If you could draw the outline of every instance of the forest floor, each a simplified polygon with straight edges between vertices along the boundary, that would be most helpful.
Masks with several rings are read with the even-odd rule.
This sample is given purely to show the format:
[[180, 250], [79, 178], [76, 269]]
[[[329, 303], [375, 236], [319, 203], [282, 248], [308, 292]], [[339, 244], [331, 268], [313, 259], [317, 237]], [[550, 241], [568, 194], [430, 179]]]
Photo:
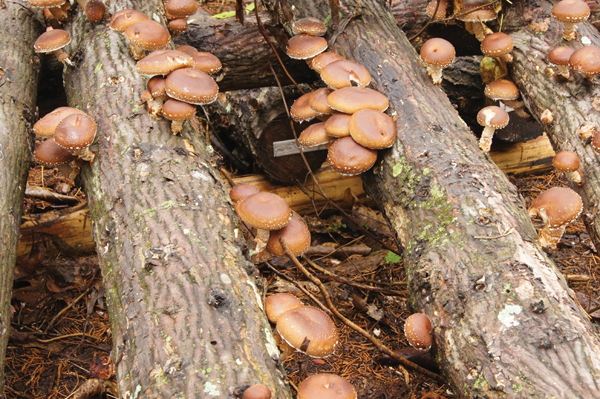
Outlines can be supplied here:
[[[6, 397], [11, 399], [118, 398], [114, 381], [114, 368], [110, 359], [111, 333], [100, 272], [95, 254], [82, 257], [60, 256], [44, 256], [45, 241], [42, 235], [32, 249], [30, 255], [19, 259], [13, 288], [11, 333], [6, 356]], [[335, 305], [342, 314], [378, 338], [392, 349], [400, 351], [422, 366], [435, 371], [436, 365], [427, 353], [413, 353], [408, 347], [403, 331], [404, 320], [410, 313], [407, 305], [406, 278], [401, 259], [392, 253], [382, 249], [382, 242], [393, 247], [394, 241], [384, 225], [376, 225], [377, 242], [369, 238], [338, 212], [331, 211], [321, 218], [307, 217], [313, 239], [312, 248], [323, 255], [311, 255], [311, 259], [338, 277], [379, 288], [377, 290], [356, 288], [320, 271], [315, 272], [325, 283]], [[283, 361], [293, 388], [308, 375], [320, 372], [337, 373], [355, 385], [359, 398], [380, 399], [403, 398], [450, 398], [454, 396], [448, 388], [412, 372], [403, 372], [364, 338], [338, 321], [341, 336], [335, 354], [325, 359], [310, 359], [297, 353]], [[581, 219], [569, 226], [557, 250], [550, 254], [574, 291], [582, 307], [595, 322], [600, 322], [600, 258]], [[316, 305], [296, 286], [298, 285], [320, 298], [319, 291], [286, 259], [276, 259], [271, 262], [277, 272], [263, 264], [258, 266], [268, 288], [267, 295], [276, 292], [290, 292], [296, 294], [307, 304]], [[78, 203], [85, 201], [85, 196], [77, 185], [54, 169], [43, 169], [32, 166], [28, 180], [29, 187], [41, 187], [72, 198]], [[521, 194], [526, 206], [541, 192], [551, 187], [568, 185], [566, 179], [554, 170], [541, 174], [528, 174], [510, 178]], [[48, 201], [35, 196], [25, 196], [24, 215], [33, 215], [68, 206], [58, 201]], [[374, 223], [383, 222], [377, 211], [357, 205], [350, 212]], [[233, 2], [228, 1], [208, 2], [208, 9], [214, 14], [231, 11]], [[66, 105], [60, 101], [65, 97], [52, 93], [54, 107]], [[346, 253], [327, 254], [327, 248], [346, 247]], [[105, 392], [99, 396], [88, 392]], [[42, 89], [40, 99], [45, 95]]]

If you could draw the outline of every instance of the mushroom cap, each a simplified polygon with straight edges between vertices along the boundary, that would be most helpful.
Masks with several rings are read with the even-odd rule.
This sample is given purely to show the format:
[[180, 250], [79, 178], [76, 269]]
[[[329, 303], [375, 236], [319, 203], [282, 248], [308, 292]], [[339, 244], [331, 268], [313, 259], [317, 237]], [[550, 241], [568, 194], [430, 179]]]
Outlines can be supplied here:
[[294, 256], [299, 256], [306, 252], [310, 246], [311, 242], [311, 235], [307, 225], [303, 218], [294, 212], [293, 213], [289, 223], [281, 229], [271, 232], [267, 247], [270, 253], [279, 257], [285, 257], [286, 254], [279, 240], [282, 236], [290, 250]]
[[325, 123], [324, 127], [325, 131], [328, 135], [333, 137], [340, 138], [345, 137], [350, 135], [350, 120], [352, 116], [351, 114], [339, 113], [339, 112], [332, 115]]
[[50, 138], [42, 142], [37, 148], [34, 153], [34, 157], [35, 161], [45, 166], [52, 167], [71, 162], [76, 157], [73, 155], [66, 149], [58, 145], [53, 138]]
[[166, 96], [166, 79], [162, 76], [155, 76], [149, 79], [147, 84], [147, 88], [151, 95], [154, 97]]
[[162, 109], [162, 113], [165, 118], [172, 121], [179, 121], [186, 120], [192, 117], [196, 112], [196, 108], [195, 106], [182, 101], [176, 100], [171, 98], [164, 102]]
[[218, 93], [218, 86], [214, 79], [205, 73], [193, 68], [188, 67], [178, 69], [170, 73], [166, 79], [166, 91], [169, 96], [176, 99], [193, 104], [200, 105], [209, 104], [216, 100]]
[[581, 197], [572, 189], [565, 187], [553, 187], [543, 192], [536, 197], [529, 208], [529, 215], [532, 216], [538, 214], [550, 228], [555, 228], [564, 226], [572, 222], [579, 216], [583, 209], [583, 203]]
[[422, 47], [420, 53], [421, 59], [426, 63], [432, 65], [432, 64], [443, 68], [448, 67], [454, 61], [455, 55], [455, 49], [453, 45], [445, 39], [439, 38], [433, 38], [426, 41]]
[[185, 67], [194, 67], [194, 61], [192, 56], [177, 50], [158, 50], [150, 53], [141, 59], [136, 64], [136, 72], [142, 75], [166, 75], [177, 69]]
[[388, 148], [392, 146], [396, 138], [396, 131], [395, 124], [391, 117], [384, 113], [376, 110], [365, 109], [358, 111], [351, 116], [349, 126], [349, 133], [356, 142], [364, 147], [376, 150], [381, 149]]
[[303, 306], [286, 311], [277, 318], [276, 328], [279, 334], [288, 344], [298, 350], [303, 352], [312, 357], [322, 358], [331, 355], [334, 351], [338, 338], [337, 328], [329, 316], [323, 310], [310, 306]]
[[290, 109], [290, 114], [293, 120], [300, 123], [306, 121], [310, 120], [321, 114], [312, 109], [309, 104], [310, 98], [313, 92], [309, 92], [304, 94], [295, 100]]
[[233, 202], [236, 203], [242, 200], [248, 196], [260, 192], [258, 188], [249, 184], [236, 184], [230, 191], [230, 197]]
[[508, 124], [509, 120], [509, 116], [507, 112], [501, 108], [497, 106], [489, 106], [480, 110], [477, 115], [477, 119], [478, 123], [482, 126], [487, 126], [491, 127], [495, 129], [499, 129], [503, 128]]
[[298, 387], [297, 399], [356, 399], [357, 395], [356, 391], [352, 384], [351, 384], [340, 376], [333, 374], [324, 373], [310, 376], [301, 382]]
[[365, 87], [370, 83], [371, 79], [370, 74], [366, 68], [360, 64], [356, 62], [348, 60], [341, 60], [337, 61], [334, 61], [323, 68], [320, 73], [321, 78], [330, 88], [335, 89], [351, 86]]
[[569, 60], [575, 49], [567, 46], [560, 46], [551, 50], [548, 55], [548, 61], [554, 65], [567, 66], [569, 65]]
[[406, 321], [404, 331], [410, 345], [419, 350], [429, 350], [432, 343], [432, 339], [430, 334], [431, 330], [431, 323], [429, 317], [423, 313], [416, 313], [409, 316]]
[[327, 49], [327, 42], [323, 37], [312, 36], [304, 34], [300, 34], [289, 39], [286, 52], [289, 57], [293, 59], [306, 59], [314, 57]]
[[344, 57], [336, 53], [327, 51], [329, 52], [323, 52], [319, 54], [312, 59], [310, 67], [318, 73], [325, 67], [329, 64], [336, 61], [345, 60]]
[[363, 88], [355, 87], [345, 87], [330, 93], [327, 97], [327, 104], [333, 109], [340, 112], [351, 114], [361, 109], [375, 109], [383, 112], [389, 107], [389, 101], [385, 95], [372, 89], [364, 87]]
[[271, 399], [272, 395], [271, 391], [267, 386], [260, 384], [256, 384], [247, 388], [244, 392], [242, 399]]
[[236, 211], [241, 219], [249, 225], [258, 229], [269, 230], [277, 230], [282, 228], [288, 223], [291, 218], [291, 210], [283, 198], [275, 194], [267, 192], [258, 192], [258, 193], [250, 195], [245, 198], [237, 204]]
[[[497, 14], [492, 7], [484, 7], [477, 10], [470, 11], [468, 10], [476, 8], [483, 4], [477, 4], [475, 5], [467, 5], [461, 10], [460, 14], [463, 14], [457, 16], [457, 19], [464, 22], [484, 22], [494, 20], [497, 18]], [[489, 2], [486, 0], [484, 4]]]
[[222, 69], [222, 65], [220, 60], [214, 55], [208, 52], [203, 52], [197, 51], [196, 53], [191, 55], [194, 61], [193, 68], [197, 69], [205, 73], [209, 74], [213, 74], [218, 72]]
[[351, 136], [338, 139], [330, 146], [327, 159], [331, 166], [342, 175], [354, 175], [362, 173], [370, 169], [375, 163], [377, 159], [377, 151], [365, 148], [357, 143]]
[[[447, 8], [448, 8], [448, 4], [447, 0], [439, 0], [439, 5], [437, 7], [438, 0], [431, 0], [428, 4], [426, 10], [428, 16], [434, 19], [442, 19], [446, 18]], [[434, 13], [436, 10], [436, 6], [437, 8], [437, 12], [434, 18]]]
[[486, 85], [484, 92], [487, 97], [495, 101], [498, 100], [516, 100], [519, 96], [519, 91], [516, 85], [512, 82], [508, 80], [504, 79], [500, 79], [493, 81]]
[[167, 27], [169, 31], [174, 32], [180, 33], [185, 32], [188, 28], [188, 23], [186, 19], [182, 18], [177, 18], [169, 21]]
[[86, 114], [73, 114], [64, 118], [58, 125], [55, 132], [54, 138], [58, 145], [69, 150], [78, 150], [89, 146], [94, 140], [96, 133], [97, 126], [92, 117]]
[[44, 137], [50, 137], [54, 136], [56, 128], [61, 121], [66, 117], [73, 114], [84, 114], [86, 113], [75, 108], [67, 107], [60, 107], [47, 114], [36, 122], [33, 127], [33, 131], [37, 136]]
[[565, 23], [578, 23], [584, 21], [589, 17], [590, 13], [590, 8], [584, 1], [580, 0], [562, 0], [554, 5], [552, 9], [552, 15], [557, 21]]
[[28, 0], [29, 5], [35, 8], [47, 8], [58, 7], [65, 3], [67, 1], [65, 0]]
[[69, 33], [62, 29], [51, 29], [51, 28], [38, 37], [34, 44], [34, 49], [36, 53], [46, 53], [55, 51], [60, 49], [64, 47], [70, 43], [71, 39]]
[[572, 69], [585, 75], [586, 76], [593, 76], [600, 73], [600, 47], [594, 46], [586, 46], [573, 52], [569, 60], [569, 64]]
[[306, 17], [300, 19], [296, 21], [292, 24], [292, 31], [294, 35], [303, 34], [307, 34], [313, 36], [320, 36], [324, 35], [327, 29], [324, 23], [320, 20], [316, 18], [312, 17]]
[[485, 38], [481, 43], [481, 50], [484, 55], [491, 57], [499, 57], [503, 55], [509, 54], [513, 49], [514, 43], [512, 39], [508, 34], [501, 32], [497, 32], [486, 36]]
[[289, 293], [277, 293], [267, 297], [265, 301], [265, 310], [268, 320], [272, 323], [276, 323], [278, 319], [281, 315], [289, 310], [297, 308], [303, 306], [303, 304], [298, 297]]
[[577, 171], [580, 166], [580, 162], [579, 158], [575, 152], [569, 151], [559, 151], [553, 159], [553, 166], [557, 169], [564, 172], [570, 172]]
[[136, 22], [125, 29], [125, 35], [129, 38], [130, 43], [145, 50], [157, 50], [165, 48], [168, 45], [171, 38], [167, 29], [159, 23], [155, 21], [146, 19], [147, 20], [141, 20]]
[[129, 9], [124, 9], [115, 13], [110, 20], [109, 27], [113, 30], [117, 32], [123, 32], [130, 26], [139, 21], [143, 20], [147, 20], [149, 18], [142, 12], [137, 10]]
[[321, 88], [312, 92], [311, 96], [309, 98], [309, 107], [320, 114], [330, 115], [335, 112], [327, 103], [327, 96], [334, 90], [327, 88]]
[[97, 23], [102, 20], [106, 11], [106, 6], [102, 1], [98, 0], [89, 0], [85, 3], [85, 7], [84, 11], [89, 21], [93, 23]]
[[325, 130], [325, 122], [321, 122], [310, 125], [302, 131], [298, 138], [299, 143], [304, 147], [308, 148], [330, 143], [336, 139], [327, 134]]
[[198, 7], [198, 3], [194, 0], [169, 0], [165, 2], [165, 10], [167, 14], [171, 17], [176, 18], [186, 18], [192, 15], [197, 11]]

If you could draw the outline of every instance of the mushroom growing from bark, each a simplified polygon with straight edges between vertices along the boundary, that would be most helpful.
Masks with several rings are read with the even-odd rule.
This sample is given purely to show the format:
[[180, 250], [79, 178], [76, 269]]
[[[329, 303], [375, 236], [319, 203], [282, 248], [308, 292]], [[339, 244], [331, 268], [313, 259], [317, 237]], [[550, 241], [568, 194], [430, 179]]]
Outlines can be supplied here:
[[354, 386], [343, 378], [334, 374], [324, 373], [310, 376], [301, 382], [298, 387], [298, 392], [297, 399], [355, 399], [358, 397]]
[[215, 101], [218, 95], [218, 86], [214, 79], [205, 73], [193, 68], [181, 68], [174, 71], [169, 74], [166, 79], [166, 91], [169, 97], [192, 104], [199, 105], [209, 104]]
[[544, 226], [538, 231], [538, 243], [543, 247], [547, 247], [552, 249], [556, 249], [559, 242], [563, 235], [567, 225], [574, 221], [580, 214], [583, 209], [583, 203], [581, 197], [576, 192], [569, 188], [563, 187], [554, 187], [543, 192], [533, 201], [529, 209], [529, 213], [530, 217], [538, 216], [543, 220]]
[[498, 106], [488, 106], [479, 111], [477, 118], [478, 123], [485, 128], [484, 129], [480, 138], [479, 145], [484, 153], [489, 153], [491, 146], [492, 138], [495, 130], [506, 127], [509, 121], [509, 117], [508, 113]]
[[388, 148], [392, 146], [396, 138], [396, 131], [395, 124], [390, 116], [380, 111], [365, 109], [358, 111], [351, 116], [349, 124], [349, 131], [352, 138], [359, 144], [367, 148], [375, 150]]
[[583, 0], [562, 0], [554, 5], [552, 9], [552, 15], [555, 19], [563, 24], [563, 38], [568, 41], [576, 39], [578, 35], [575, 29], [575, 25], [586, 20], [590, 14], [590, 8]]
[[97, 23], [102, 20], [106, 11], [106, 7], [104, 3], [100, 0], [77, 0], [77, 1], [84, 12], [89, 21], [93, 23]]
[[551, 50], [548, 55], [548, 61], [552, 64], [557, 66], [558, 70], [558, 74], [566, 79], [570, 79], [569, 62], [571, 56], [575, 50], [573, 48], [564, 46], [560, 46]]
[[307, 34], [313, 36], [323, 36], [327, 29], [326, 25], [320, 20], [316, 18], [312, 17], [307, 17], [299, 19], [292, 24], [292, 31], [294, 35], [303, 34]]
[[124, 31], [130, 42], [130, 50], [135, 60], [140, 60], [145, 56], [147, 50], [151, 51], [163, 49], [167, 46], [171, 38], [167, 29], [158, 22], [151, 20], [143, 20], [143, 19], [126, 28]]
[[68, 13], [64, 10], [69, 10], [70, 4], [65, 0], [28, 0], [28, 2], [31, 7], [38, 8], [48, 9], [51, 14], [59, 21], [66, 21], [68, 17]]
[[41, 143], [34, 152], [34, 160], [44, 166], [52, 167], [62, 165], [70, 162], [76, 158], [67, 150], [57, 144], [53, 138], [51, 138]]
[[73, 66], [69, 54], [64, 51], [63, 48], [70, 43], [71, 39], [69, 33], [62, 29], [54, 29], [48, 26], [46, 32], [39, 36], [34, 45], [34, 49], [36, 53], [47, 53], [54, 54], [60, 62], [66, 65]]
[[416, 349], [426, 351], [430, 349], [432, 344], [431, 329], [431, 323], [429, 317], [423, 313], [416, 313], [410, 315], [405, 322], [404, 333], [410, 345]]
[[600, 47], [594, 46], [587, 46], [574, 51], [569, 58], [569, 65], [573, 70], [582, 74], [592, 82], [594, 78], [600, 71]]
[[35, 123], [33, 127], [33, 131], [37, 136], [42, 137], [53, 137], [56, 129], [59, 123], [66, 117], [73, 114], [84, 114], [86, 113], [75, 108], [69, 107], [60, 107], [47, 114], [41, 118]]
[[[466, 0], [464, 3], [464, 7], [457, 16], [456, 19], [465, 23], [465, 28], [469, 33], [474, 34], [479, 41], [483, 41], [485, 39], [487, 27], [484, 23], [485, 22], [493, 20], [497, 18], [496, 12], [494, 10], [491, 6], [480, 8], [481, 4], [473, 4], [475, 5], [468, 4]], [[486, 0], [485, 3], [489, 3]]]
[[487, 97], [495, 101], [502, 101], [507, 106], [513, 108], [516, 114], [524, 118], [528, 118], [530, 115], [524, 111], [524, 102], [517, 100], [519, 96], [519, 91], [516, 85], [511, 81], [504, 79], [498, 79], [486, 85], [484, 92]]
[[310, 306], [302, 306], [287, 311], [279, 316], [277, 320], [276, 327], [279, 334], [289, 345], [302, 352], [312, 357], [322, 358], [329, 356], [333, 353], [338, 340], [338, 333], [334, 323], [328, 315], [320, 309]]
[[339, 89], [345, 87], [352, 86], [365, 87], [370, 83], [371, 79], [370, 73], [368, 71], [365, 67], [353, 61], [345, 60], [341, 60], [330, 63], [321, 70], [320, 75], [324, 83], [331, 89]]
[[453, 45], [445, 39], [439, 38], [433, 38], [425, 42], [420, 51], [420, 57], [427, 66], [427, 72], [431, 77], [434, 84], [439, 85], [442, 81], [442, 70], [453, 63], [455, 56], [455, 50]]
[[293, 256], [299, 256], [305, 253], [311, 245], [311, 236], [310, 231], [304, 219], [294, 212], [293, 212], [290, 221], [286, 226], [279, 230], [271, 231], [269, 240], [267, 246], [269, 252], [275, 256], [284, 257], [287, 255], [279, 239], [283, 239]]
[[511, 37], [505, 33], [501, 32], [496, 32], [485, 37], [481, 44], [481, 50], [484, 55], [489, 57], [498, 58], [505, 62], [512, 62], [513, 58], [510, 53], [514, 47], [514, 43]]
[[94, 153], [89, 150], [89, 146], [94, 141], [97, 127], [93, 118], [86, 114], [74, 114], [66, 117], [58, 124], [55, 133], [54, 138], [58, 145], [66, 149], [74, 155], [85, 161], [92, 161], [94, 157]]
[[344, 176], [356, 175], [364, 172], [370, 169], [375, 163], [377, 159], [377, 151], [366, 148], [357, 143], [352, 137], [348, 136], [339, 139], [334, 142], [329, 149], [327, 159], [332, 168]]
[[290, 115], [292, 119], [296, 122], [301, 123], [312, 119], [320, 115], [320, 113], [312, 109], [309, 104], [310, 98], [313, 93], [309, 92], [304, 94], [295, 100], [290, 109]]
[[244, 392], [242, 399], [271, 399], [272, 395], [270, 389], [264, 385], [260, 384], [256, 384], [247, 388]]
[[558, 170], [565, 173], [565, 174], [570, 180], [579, 185], [583, 185], [583, 173], [579, 170], [580, 166], [580, 161], [578, 155], [571, 151], [560, 151], [554, 156], [553, 161], [553, 166]]
[[183, 128], [183, 123], [194, 116], [196, 112], [196, 107], [192, 105], [185, 102], [173, 99], [169, 99], [165, 101], [162, 107], [162, 114], [166, 119], [171, 121], [171, 125], [172, 133], [175, 135], [179, 134]]
[[286, 54], [293, 59], [303, 59], [303, 60], [314, 57], [327, 49], [327, 41], [321, 37], [304, 34], [300, 34], [289, 39]]
[[142, 12], [137, 10], [129, 9], [124, 9], [117, 12], [112, 16], [110, 21], [109, 26], [113, 31], [119, 32], [123, 32], [130, 26], [139, 21], [143, 20], [147, 20], [149, 18]]
[[361, 88], [357, 87], [345, 87], [334, 91], [327, 96], [327, 104], [336, 111], [348, 114], [352, 114], [361, 109], [374, 109], [383, 112], [389, 107], [389, 101], [385, 95], [372, 89], [365, 87]]

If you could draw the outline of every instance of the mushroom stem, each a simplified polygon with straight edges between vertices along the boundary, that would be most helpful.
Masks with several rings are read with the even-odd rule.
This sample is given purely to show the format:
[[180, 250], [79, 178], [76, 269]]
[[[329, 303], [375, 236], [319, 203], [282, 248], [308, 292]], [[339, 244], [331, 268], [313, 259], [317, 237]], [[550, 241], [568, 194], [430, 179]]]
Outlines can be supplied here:
[[524, 109], [524, 102], [519, 100], [502, 100], [503, 103], [507, 106], [513, 109], [518, 116], [525, 118], [529, 118], [531, 115], [527, 113]]
[[576, 32], [575, 27], [576, 23], [563, 22], [564, 27], [563, 30], [563, 38], [568, 41], [571, 41], [577, 39], [578, 35], [577, 30]]
[[72, 154], [85, 161], [91, 161], [94, 159], [95, 155], [89, 148], [90, 147], [86, 147], [79, 149], [69, 150]]
[[175, 135], [179, 134], [182, 130], [183, 128], [183, 124], [185, 120], [173, 120], [171, 123], [171, 124], [172, 133]]
[[558, 74], [563, 77], [567, 79], [571, 78], [570, 77], [570, 73], [569, 66], [565, 65], [558, 65]]
[[557, 246], [564, 233], [566, 229], [566, 225], [554, 228], [550, 227], [547, 223], [539, 230], [538, 237], [538, 242], [542, 247], [546, 248], [557, 249]]
[[[485, 31], [487, 27], [483, 22], [479, 21], [475, 22], [465, 22], [465, 26], [466, 30], [475, 35], [475, 36], [480, 42], [484, 40], [486, 36], [486, 32]], [[467, 26], [468, 23], [470, 26], [470, 30]]]
[[440, 85], [442, 82], [442, 74], [443, 68], [440, 66], [433, 64], [428, 64], [427, 67], [427, 73], [431, 76], [432, 80], [435, 85]]
[[66, 65], [70, 66], [74, 66], [73, 62], [71, 60], [70, 55], [63, 50], [59, 49], [51, 53], [57, 57], [57, 58], [60, 62]]
[[65, 11], [60, 7], [53, 7], [49, 8], [50, 13], [59, 21], [65, 21], [68, 19], [68, 15], [66, 11]]
[[583, 183], [582, 176], [583, 174], [578, 170], [574, 171], [564, 172], [568, 179], [569, 179], [573, 182], [579, 185], [582, 185]]
[[131, 43], [130, 44], [130, 49], [133, 56], [135, 60], [139, 60], [145, 57], [146, 53], [146, 50], [141, 47], [135, 45]]
[[269, 238], [270, 234], [270, 230], [261, 229], [257, 229], [256, 232], [254, 240], [256, 244], [255, 252], [262, 252], [266, 248]]
[[487, 126], [486, 126], [483, 131], [481, 135], [479, 143], [479, 147], [481, 148], [484, 153], [489, 153], [490, 151], [492, 139], [495, 129], [491, 127]]
[[499, 57], [502, 60], [506, 63], [511, 63], [513, 61], [513, 57], [512, 54], [508, 53], [510, 54], [506, 54]]

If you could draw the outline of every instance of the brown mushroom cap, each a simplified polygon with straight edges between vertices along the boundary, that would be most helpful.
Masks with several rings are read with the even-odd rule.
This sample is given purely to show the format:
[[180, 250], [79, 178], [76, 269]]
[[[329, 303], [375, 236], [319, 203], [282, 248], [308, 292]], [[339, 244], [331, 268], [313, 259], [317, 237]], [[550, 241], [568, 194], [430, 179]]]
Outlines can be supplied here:
[[514, 47], [514, 43], [511, 37], [505, 33], [501, 32], [497, 32], [486, 36], [484, 40], [481, 43], [481, 50], [484, 55], [491, 57], [499, 57], [510, 53]]
[[34, 152], [34, 157], [35, 161], [45, 166], [52, 167], [68, 163], [72, 161], [76, 157], [67, 150], [57, 144], [53, 138], [51, 138], [41, 143]]
[[309, 98], [309, 107], [319, 114], [331, 115], [335, 112], [327, 103], [327, 96], [334, 90], [327, 88], [321, 88], [314, 91]]
[[97, 23], [102, 20], [106, 11], [106, 6], [102, 1], [98, 0], [89, 0], [85, 3], [85, 7], [84, 11], [89, 21], [93, 23]]
[[294, 102], [290, 108], [290, 114], [293, 120], [300, 123], [310, 120], [321, 114], [311, 108], [309, 103], [312, 92], [304, 94], [294, 101]]
[[303, 130], [298, 138], [299, 143], [304, 147], [308, 148], [330, 143], [336, 139], [327, 134], [325, 127], [325, 122], [319, 122], [321, 123], [316, 123], [309, 126], [304, 130]]
[[583, 203], [581, 197], [572, 189], [564, 187], [553, 187], [541, 193], [532, 203], [529, 210], [530, 217], [539, 214], [545, 222], [551, 228], [556, 228], [564, 226], [575, 220], [583, 210]]
[[113, 30], [119, 32], [123, 32], [130, 26], [139, 21], [143, 20], [147, 20], [149, 18], [142, 12], [137, 10], [129, 9], [124, 9], [115, 13], [112, 17], [109, 26]]
[[573, 52], [569, 60], [569, 63], [572, 70], [582, 73], [585, 77], [592, 77], [600, 73], [600, 47], [594, 46], [587, 46]]
[[197, 11], [198, 7], [198, 3], [194, 0], [169, 0], [165, 2], [165, 10], [168, 15], [173, 18], [186, 18], [192, 15]]
[[337, 375], [324, 373], [310, 376], [301, 382], [298, 387], [297, 399], [357, 399], [357, 394], [355, 388], [348, 381]]
[[[438, 5], [438, 0], [431, 0], [428, 4], [426, 9], [427, 15], [435, 20], [438, 19], [442, 19], [446, 18], [447, 8], [448, 8], [448, 4], [447, 0], [439, 0], [439, 7]], [[437, 6], [437, 12], [435, 11]], [[434, 18], [434, 12], [436, 13]]]
[[58, 125], [55, 132], [54, 138], [58, 145], [69, 150], [76, 150], [88, 147], [94, 140], [96, 133], [96, 124], [92, 117], [86, 114], [81, 114], [77, 113], [65, 117]]
[[208, 74], [212, 74], [220, 71], [222, 67], [220, 60], [215, 56], [208, 52], [200, 52], [195, 48], [191, 46], [187, 45], [181, 45], [176, 47], [176, 50], [181, 51], [193, 57], [194, 62], [191, 66], [203, 72]]
[[304, 34], [300, 34], [292, 37], [288, 42], [288, 46], [286, 52], [289, 57], [293, 59], [306, 59], [314, 57], [327, 49], [327, 42], [323, 37], [312, 36]]
[[557, 21], [565, 23], [578, 23], [584, 21], [589, 17], [590, 13], [590, 8], [584, 1], [580, 0], [562, 0], [554, 5], [552, 9], [552, 15]]
[[313, 58], [311, 62], [310, 67], [318, 73], [325, 67], [329, 64], [336, 61], [345, 60], [343, 56], [333, 52], [324, 52], [319, 54]]
[[491, 127], [495, 129], [499, 129], [503, 128], [508, 124], [509, 120], [509, 116], [507, 112], [501, 108], [497, 106], [489, 106], [484, 108], [478, 112], [477, 119], [478, 123], [482, 126], [487, 126]]
[[275, 194], [267, 192], [258, 192], [247, 197], [238, 203], [236, 210], [239, 216], [244, 222], [257, 229], [270, 230], [275, 230], [283, 228], [287, 224], [291, 218], [291, 211], [285, 200], [281, 197]]
[[67, 1], [65, 0], [28, 0], [29, 5], [30, 5], [35, 8], [44, 8], [59, 7]]
[[146, 50], [157, 50], [165, 48], [168, 45], [171, 38], [167, 29], [159, 23], [155, 21], [146, 19], [136, 22], [125, 29], [125, 34], [129, 39], [131, 44]]
[[395, 124], [390, 116], [382, 112], [368, 109], [358, 111], [351, 116], [349, 126], [349, 133], [356, 142], [364, 147], [376, 150], [381, 149], [388, 148], [392, 146], [396, 138], [396, 133]]
[[166, 79], [161, 76], [155, 76], [148, 80], [147, 87], [148, 90], [153, 97], [166, 96]]
[[165, 118], [172, 121], [182, 121], [186, 120], [190, 118], [195, 114], [196, 110], [195, 106], [182, 101], [176, 100], [171, 98], [164, 102], [162, 109], [162, 113]]
[[272, 231], [267, 246], [269, 252], [275, 256], [281, 257], [285, 257], [286, 254], [279, 240], [282, 236], [286, 244], [294, 256], [299, 256], [306, 252], [310, 246], [311, 242], [311, 235], [307, 225], [303, 218], [294, 212], [288, 224], [280, 230]]
[[281, 337], [291, 346], [313, 357], [325, 357], [331, 355], [334, 351], [338, 338], [337, 328], [329, 316], [324, 312], [317, 308], [309, 306], [303, 306], [286, 311], [278, 317], [276, 325], [277, 330]]
[[281, 315], [289, 310], [297, 308], [303, 306], [303, 303], [294, 295], [287, 293], [277, 293], [267, 297], [265, 301], [265, 310], [268, 320], [272, 323], [276, 323], [278, 319]]
[[236, 203], [240, 201], [250, 195], [260, 192], [258, 188], [249, 184], [238, 184], [230, 190], [230, 197], [232, 201]]
[[453, 63], [455, 56], [455, 49], [453, 45], [445, 39], [439, 38], [433, 38], [426, 41], [422, 47], [420, 52], [420, 56], [423, 61], [428, 64], [432, 64], [440, 67], [445, 68]]
[[324, 23], [320, 20], [316, 18], [312, 17], [307, 17], [299, 19], [292, 24], [292, 31], [294, 35], [307, 34], [313, 36], [320, 36], [324, 35], [327, 29]]
[[409, 316], [406, 321], [404, 331], [410, 345], [419, 350], [429, 350], [432, 344], [432, 338], [430, 334], [431, 330], [431, 322], [427, 315], [423, 313], [416, 313]]
[[327, 159], [331, 166], [342, 175], [354, 175], [362, 173], [370, 169], [375, 163], [377, 159], [377, 151], [365, 148], [357, 143], [352, 137], [348, 136], [339, 139], [334, 142], [329, 149]]
[[516, 100], [519, 96], [519, 91], [516, 85], [512, 82], [508, 80], [504, 79], [498, 79], [486, 85], [484, 92], [487, 97], [495, 101], [500, 100]]
[[62, 48], [69, 44], [71, 40], [69, 33], [62, 29], [55, 29], [49, 28], [48, 30], [38, 37], [34, 44], [34, 48], [35, 52], [40, 53], [46, 53], [53, 52]]
[[343, 113], [334, 113], [325, 123], [324, 128], [326, 133], [330, 136], [338, 138], [345, 137], [350, 135], [350, 122], [352, 115]]
[[[482, 21], [480, 22], [485, 22], [497, 19], [497, 15], [492, 7], [485, 7], [475, 10], [477, 8], [483, 4], [471, 5], [467, 5], [465, 4], [464, 8], [461, 10], [460, 15], [457, 15], [457, 20], [465, 22], [472, 22], [476, 23]], [[484, 2], [488, 4], [488, 1]]]
[[166, 75], [177, 69], [185, 67], [194, 67], [194, 61], [192, 56], [177, 50], [158, 50], [150, 53], [136, 63], [136, 71], [142, 75]]
[[200, 105], [209, 104], [216, 100], [218, 93], [218, 85], [210, 76], [196, 69], [187, 67], [189, 68], [181, 68], [174, 71], [169, 74], [166, 79], [166, 91], [169, 96], [176, 99], [193, 104]]
[[371, 77], [367, 69], [363, 66], [356, 62], [348, 60], [341, 60], [330, 63], [321, 70], [320, 74], [321, 78], [330, 88], [335, 89], [351, 86], [365, 87], [370, 83]]
[[167, 26], [168, 30], [170, 31], [176, 36], [181, 33], [187, 31], [188, 27], [188, 23], [186, 19], [182, 18], [178, 18], [170, 20]]
[[559, 151], [553, 159], [553, 165], [556, 169], [564, 172], [568, 172], [577, 171], [580, 166], [580, 161], [578, 155], [571, 151]]
[[559, 46], [550, 51], [548, 55], [548, 61], [554, 65], [567, 66], [569, 65], [569, 60], [575, 49], [567, 46]]
[[374, 109], [383, 112], [389, 107], [389, 101], [385, 95], [370, 88], [349, 87], [345, 87], [338, 90], [336, 90], [327, 96], [327, 102], [331, 108], [339, 112], [351, 114], [361, 109]]
[[86, 113], [75, 108], [67, 107], [60, 107], [47, 114], [36, 122], [33, 127], [33, 130], [36, 135], [42, 137], [52, 137], [59, 123], [66, 117], [73, 114], [84, 114]]
[[271, 390], [266, 386], [261, 384], [257, 384], [249, 387], [245, 390], [242, 399], [271, 399], [272, 395]]

